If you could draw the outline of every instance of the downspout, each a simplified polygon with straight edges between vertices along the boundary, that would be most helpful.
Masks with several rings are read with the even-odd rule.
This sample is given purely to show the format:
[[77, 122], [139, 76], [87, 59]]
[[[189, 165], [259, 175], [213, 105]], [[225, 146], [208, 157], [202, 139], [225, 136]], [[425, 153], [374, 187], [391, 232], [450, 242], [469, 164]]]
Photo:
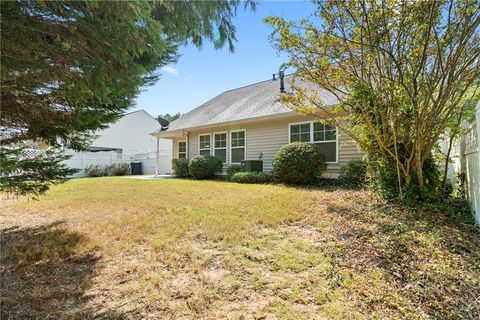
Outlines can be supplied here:
[[186, 137], [186, 159], [189, 159], [189, 135], [188, 131], [184, 131], [184, 133]]

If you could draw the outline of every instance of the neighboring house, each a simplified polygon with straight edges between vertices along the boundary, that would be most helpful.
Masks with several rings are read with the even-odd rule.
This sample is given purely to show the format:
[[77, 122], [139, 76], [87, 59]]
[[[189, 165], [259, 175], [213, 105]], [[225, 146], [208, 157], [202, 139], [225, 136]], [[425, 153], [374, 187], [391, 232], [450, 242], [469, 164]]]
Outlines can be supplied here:
[[[157, 140], [149, 134], [152, 132], [161, 129], [161, 126], [157, 119], [143, 110], [139, 110], [126, 114], [116, 122], [101, 130], [96, 134], [96, 138], [91, 145], [90, 151], [108, 151], [113, 150], [123, 154], [131, 155], [141, 153], [156, 152], [157, 148]], [[170, 140], [160, 139], [160, 150], [165, 151], [172, 150], [172, 144]]]
[[[354, 158], [358, 158], [362, 156], [354, 141], [339, 129], [316, 122], [314, 118], [297, 114], [287, 107], [277, 101], [282, 87], [289, 91], [292, 76], [286, 76], [279, 79], [273, 79], [226, 91], [189, 112], [171, 123], [166, 131], [157, 131], [151, 134], [160, 138], [171, 139], [173, 143], [173, 158], [191, 158], [200, 154], [211, 154], [222, 160], [224, 164], [224, 169], [231, 164], [238, 164], [243, 160], [262, 160], [264, 171], [272, 170], [272, 160], [280, 147], [294, 141], [303, 141], [313, 143], [321, 148], [327, 159], [327, 169], [323, 176], [328, 177], [337, 177], [340, 166]], [[338, 104], [338, 100], [326, 91], [319, 92], [328, 107]]]
[[162, 174], [171, 172], [172, 146], [172, 141], [167, 139], [157, 139], [149, 134], [154, 131], [163, 129], [157, 119], [152, 116], [144, 110], [139, 110], [126, 114], [117, 121], [111, 124], [106, 128], [98, 131], [95, 139], [87, 152], [76, 152], [68, 149], [64, 152], [72, 157], [64, 162], [68, 167], [80, 169], [74, 177], [81, 177], [86, 175], [86, 169], [91, 165], [97, 165], [108, 166], [113, 163], [122, 162], [142, 162], [142, 172], [145, 174]]

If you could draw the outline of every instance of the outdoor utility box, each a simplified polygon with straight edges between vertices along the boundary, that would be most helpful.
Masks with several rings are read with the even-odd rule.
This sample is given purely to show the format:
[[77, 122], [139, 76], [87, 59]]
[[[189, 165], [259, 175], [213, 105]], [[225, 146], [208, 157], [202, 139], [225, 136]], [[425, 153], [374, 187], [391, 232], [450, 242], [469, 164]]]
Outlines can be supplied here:
[[259, 160], [243, 160], [245, 161], [241, 161], [241, 167], [243, 171], [250, 172], [259, 172], [263, 171], [263, 161]]
[[141, 175], [142, 173], [142, 163], [140, 162], [133, 162], [129, 165], [131, 165], [131, 174], [134, 175]]

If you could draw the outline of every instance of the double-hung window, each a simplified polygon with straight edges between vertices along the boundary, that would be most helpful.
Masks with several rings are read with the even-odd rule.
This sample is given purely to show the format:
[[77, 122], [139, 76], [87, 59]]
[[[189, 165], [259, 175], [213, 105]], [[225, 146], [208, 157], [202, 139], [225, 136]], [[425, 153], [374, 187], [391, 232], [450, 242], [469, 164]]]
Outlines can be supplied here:
[[334, 127], [316, 122], [313, 122], [313, 143], [320, 148], [320, 149], [325, 156], [327, 162], [337, 162], [337, 138], [336, 127]]
[[222, 161], [222, 163], [226, 163], [227, 161], [227, 135], [226, 131], [221, 133], [214, 133], [214, 156], [218, 159]]
[[239, 130], [237, 131], [232, 131], [230, 132], [231, 136], [230, 138], [231, 158], [231, 163], [239, 163], [244, 160], [245, 160], [245, 153], [246, 139], [245, 130]]
[[202, 155], [210, 155], [211, 153], [211, 135], [209, 134], [202, 134], [204, 135], [199, 135], [199, 154]]
[[319, 147], [322, 152], [325, 156], [327, 162], [337, 162], [337, 128], [317, 122], [308, 122], [302, 123], [290, 124], [289, 133], [289, 142], [309, 142]]
[[185, 159], [187, 154], [187, 150], [186, 141], [179, 141], [178, 144], [178, 158], [181, 159]]

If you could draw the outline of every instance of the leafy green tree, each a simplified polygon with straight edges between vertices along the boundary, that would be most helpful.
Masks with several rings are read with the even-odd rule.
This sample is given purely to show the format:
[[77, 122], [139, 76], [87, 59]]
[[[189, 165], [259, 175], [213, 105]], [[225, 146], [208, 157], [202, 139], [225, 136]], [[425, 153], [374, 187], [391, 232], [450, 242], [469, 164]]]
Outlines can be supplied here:
[[[283, 95], [282, 100], [294, 109], [340, 127], [355, 140], [367, 154], [385, 157], [387, 162], [393, 162], [398, 180], [400, 196], [403, 189], [417, 185], [420, 193], [428, 182], [423, 173], [426, 160], [430, 158], [440, 136], [451, 123], [461, 113], [463, 101], [470, 98], [469, 92], [476, 92], [479, 85], [480, 69], [480, 6], [478, 0], [403, 1], [381, 1], [369, 0], [349, 1], [332, 0], [315, 2], [317, 6], [316, 14], [298, 24], [278, 17], [270, 17], [265, 20], [273, 27], [272, 39], [279, 50], [287, 53], [290, 57], [288, 65], [296, 69], [297, 82], [293, 87], [293, 95]], [[316, 88], [323, 88], [339, 99], [340, 105], [336, 107], [326, 106]]]
[[[235, 29], [231, 21], [241, 1], [208, 1], [202, 2], [148, 1], [4, 1], [0, 2], [2, 39], [1, 54], [1, 107], [0, 120], [2, 161], [8, 157], [10, 165], [15, 155], [19, 156], [39, 141], [46, 146], [45, 150], [63, 146], [80, 151], [87, 146], [94, 131], [119, 118], [132, 104], [141, 87], [154, 83], [158, 78], [156, 71], [160, 67], [173, 62], [178, 58], [177, 47], [190, 41], [199, 48], [204, 40], [212, 41], [218, 49], [227, 43], [232, 52], [235, 39]], [[31, 169], [28, 177], [32, 181], [49, 181], [38, 171]], [[58, 169], [59, 178], [63, 177], [61, 168], [55, 164], [53, 152], [49, 157], [52, 170]], [[12, 185], [1, 183], [2, 191], [17, 191]], [[3, 170], [5, 163], [0, 163], [2, 177], [13, 173]], [[244, 6], [254, 8], [255, 2], [247, 2]], [[21, 158], [17, 158], [19, 170]], [[35, 158], [40, 162], [44, 158]]]

